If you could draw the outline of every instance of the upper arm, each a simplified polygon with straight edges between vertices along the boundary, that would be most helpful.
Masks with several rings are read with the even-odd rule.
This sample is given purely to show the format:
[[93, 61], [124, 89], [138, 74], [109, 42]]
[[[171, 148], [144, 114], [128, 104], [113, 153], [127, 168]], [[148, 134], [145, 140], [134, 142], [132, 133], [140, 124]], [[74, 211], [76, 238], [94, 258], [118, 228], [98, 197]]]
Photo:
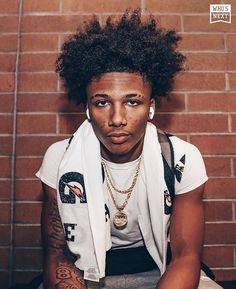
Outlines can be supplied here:
[[57, 202], [57, 195], [56, 190], [43, 183], [42, 184], [44, 195], [44, 199], [42, 212], [41, 219], [41, 225], [42, 235], [43, 247], [45, 252], [53, 252], [57, 251], [64, 252], [66, 247], [66, 243], [63, 229], [58, 209]]
[[171, 218], [170, 229], [170, 238], [172, 255], [173, 259], [180, 257], [187, 256], [192, 256], [200, 259], [201, 252], [203, 243], [204, 233], [204, 212], [202, 198], [203, 193], [204, 189], [204, 185], [202, 185], [188, 193], [177, 195], [176, 194], [173, 211]]

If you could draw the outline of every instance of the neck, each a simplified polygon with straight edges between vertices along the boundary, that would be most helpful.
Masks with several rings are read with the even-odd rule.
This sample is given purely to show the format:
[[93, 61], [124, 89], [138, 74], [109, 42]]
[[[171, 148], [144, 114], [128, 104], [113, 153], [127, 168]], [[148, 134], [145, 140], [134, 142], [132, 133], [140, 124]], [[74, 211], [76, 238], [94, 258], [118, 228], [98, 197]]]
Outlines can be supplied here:
[[101, 156], [106, 160], [116, 163], [124, 163], [133, 161], [139, 158], [142, 152], [143, 147], [143, 143], [144, 139], [142, 138], [130, 151], [124, 154], [119, 154], [111, 153], [102, 143], [101, 146]]

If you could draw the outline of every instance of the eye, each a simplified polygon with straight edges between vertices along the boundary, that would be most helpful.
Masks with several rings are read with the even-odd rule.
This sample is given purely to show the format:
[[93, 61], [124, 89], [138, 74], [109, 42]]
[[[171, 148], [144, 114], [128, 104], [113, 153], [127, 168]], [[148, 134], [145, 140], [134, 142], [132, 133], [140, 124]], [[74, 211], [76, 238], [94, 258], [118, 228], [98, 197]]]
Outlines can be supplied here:
[[127, 101], [127, 104], [130, 106], [136, 106], [140, 104], [140, 101], [134, 100], [131, 100]]
[[98, 101], [94, 104], [99, 107], [103, 107], [109, 105], [109, 102], [106, 100], [102, 100]]

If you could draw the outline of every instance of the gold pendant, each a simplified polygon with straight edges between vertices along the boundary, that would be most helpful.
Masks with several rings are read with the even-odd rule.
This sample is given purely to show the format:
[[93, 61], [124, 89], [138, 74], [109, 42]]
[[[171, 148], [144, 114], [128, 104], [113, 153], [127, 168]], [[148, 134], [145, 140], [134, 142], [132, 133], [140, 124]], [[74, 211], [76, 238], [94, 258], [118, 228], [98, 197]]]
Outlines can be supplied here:
[[113, 218], [113, 223], [116, 228], [116, 229], [121, 230], [125, 228], [128, 222], [128, 220], [127, 215], [123, 212], [120, 211], [116, 212]]

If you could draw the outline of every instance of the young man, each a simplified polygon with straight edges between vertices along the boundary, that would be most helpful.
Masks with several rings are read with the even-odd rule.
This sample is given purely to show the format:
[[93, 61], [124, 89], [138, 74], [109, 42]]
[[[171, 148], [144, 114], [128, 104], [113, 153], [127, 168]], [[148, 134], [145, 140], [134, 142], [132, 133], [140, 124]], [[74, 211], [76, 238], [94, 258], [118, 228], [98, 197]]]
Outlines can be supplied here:
[[[44, 250], [44, 289], [63, 288], [83, 289], [88, 288], [124, 289], [141, 288], [147, 289], [160, 288], [191, 289], [198, 288], [200, 272], [200, 260], [203, 241], [204, 220], [202, 198], [204, 186], [207, 178], [202, 158], [196, 147], [175, 137], [170, 137], [174, 152], [176, 173], [174, 205], [164, 178], [164, 169], [157, 129], [149, 120], [154, 116], [156, 102], [160, 96], [166, 96], [171, 89], [174, 75], [183, 69], [184, 56], [175, 50], [180, 37], [173, 31], [164, 31], [158, 28], [155, 20], [151, 18], [146, 22], [142, 22], [139, 11], [134, 11], [131, 15], [127, 11], [116, 24], [109, 18], [103, 28], [95, 18], [88, 23], [83, 30], [79, 31], [64, 45], [57, 63], [57, 71], [64, 80], [69, 98], [79, 104], [83, 103], [87, 108], [87, 120], [80, 126], [71, 139], [55, 143], [47, 151], [42, 165], [37, 175], [42, 180], [45, 197], [42, 215], [42, 231]], [[172, 255], [171, 263], [166, 267], [167, 241], [169, 236]], [[212, 281], [211, 288], [216, 288]]]

